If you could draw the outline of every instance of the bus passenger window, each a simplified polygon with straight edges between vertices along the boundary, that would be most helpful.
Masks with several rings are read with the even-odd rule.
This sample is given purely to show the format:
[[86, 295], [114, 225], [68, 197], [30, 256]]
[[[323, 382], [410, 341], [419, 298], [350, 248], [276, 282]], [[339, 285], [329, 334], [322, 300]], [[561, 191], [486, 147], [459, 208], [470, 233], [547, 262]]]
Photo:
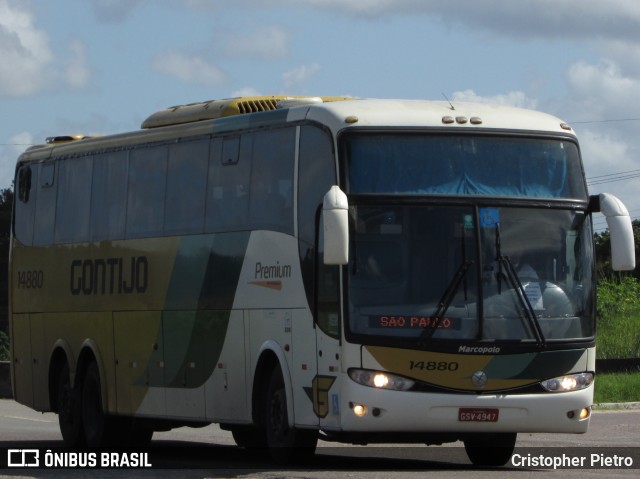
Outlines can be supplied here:
[[248, 211], [248, 187], [250, 176], [250, 156], [252, 141], [251, 135], [247, 134], [241, 137], [237, 136], [222, 138], [214, 138], [211, 143], [208, 171], [208, 185], [206, 203], [205, 232], [239, 231], [248, 229], [247, 215]]
[[[31, 245], [33, 240], [33, 231], [36, 196], [36, 189], [33, 187], [38, 181], [32, 181], [33, 171], [31, 166], [25, 166], [20, 169], [17, 179], [18, 183], [17, 188], [19, 201], [15, 202], [15, 224], [14, 226], [16, 238], [24, 245]], [[37, 168], [35, 171], [37, 178]]]
[[161, 235], [163, 231], [164, 213], [164, 202], [168, 152], [167, 146], [160, 146], [156, 147], [143, 147], [132, 150], [130, 156], [126, 226], [126, 237], [131, 238], [147, 237]]
[[293, 171], [295, 148], [295, 128], [286, 128], [255, 133], [253, 141], [252, 170], [249, 215], [252, 228], [259, 229], [270, 229], [287, 233], [293, 234]]
[[27, 203], [29, 200], [31, 188], [31, 182], [32, 174], [31, 167], [27, 166], [20, 169], [18, 180], [18, 197], [23, 203]]
[[90, 226], [90, 213], [93, 158], [88, 156], [78, 158], [64, 159], [58, 162], [59, 175], [59, 186], [57, 194], [57, 206], [55, 223], [55, 240], [56, 244], [83, 242], [89, 240]]
[[209, 139], [185, 142], [170, 146], [165, 205], [164, 234], [182, 234], [201, 233], [203, 229], [206, 199], [207, 174], [209, 154]]
[[54, 225], [56, 206], [56, 189], [54, 184], [55, 170], [55, 163], [40, 164], [40, 178], [38, 191], [36, 201], [36, 206], [35, 217], [39, 219], [34, 224], [34, 232], [33, 239], [34, 245], [40, 246], [52, 244], [54, 239]]
[[53, 186], [54, 181], [55, 167], [53, 163], [48, 163], [46, 164], [42, 164], [41, 169], [41, 175], [40, 179], [41, 183], [41, 187], [46, 188]]
[[91, 198], [91, 211], [90, 215], [91, 231], [91, 240], [109, 240], [120, 239], [124, 237], [126, 214], [128, 174], [128, 165], [129, 151], [115, 151], [97, 155], [94, 159]]

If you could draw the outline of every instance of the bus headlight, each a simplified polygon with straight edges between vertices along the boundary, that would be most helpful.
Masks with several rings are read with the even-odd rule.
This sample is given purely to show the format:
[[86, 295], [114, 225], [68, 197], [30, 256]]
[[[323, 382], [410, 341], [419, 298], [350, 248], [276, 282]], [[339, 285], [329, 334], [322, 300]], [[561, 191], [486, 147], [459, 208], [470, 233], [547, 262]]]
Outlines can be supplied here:
[[348, 373], [351, 379], [357, 383], [366, 386], [381, 389], [387, 389], [399, 391], [405, 391], [411, 389], [415, 383], [413, 380], [400, 376], [384, 372], [360, 369], [350, 369]]
[[550, 392], [566, 392], [578, 390], [586, 388], [591, 385], [594, 379], [593, 373], [587, 373], [573, 374], [559, 377], [543, 381], [540, 383], [544, 389]]

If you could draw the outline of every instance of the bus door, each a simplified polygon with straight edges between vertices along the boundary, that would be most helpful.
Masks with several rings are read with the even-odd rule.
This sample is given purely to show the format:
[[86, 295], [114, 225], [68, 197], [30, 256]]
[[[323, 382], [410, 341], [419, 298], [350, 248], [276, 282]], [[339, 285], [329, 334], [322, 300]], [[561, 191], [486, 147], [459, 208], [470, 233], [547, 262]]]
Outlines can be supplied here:
[[322, 252], [322, 241], [320, 240], [317, 264], [317, 277], [315, 282], [316, 294], [315, 308], [317, 373], [313, 386], [313, 402], [315, 414], [319, 417], [321, 427], [325, 427], [338, 424], [340, 411], [339, 407], [338, 384], [337, 379], [340, 372], [342, 363], [340, 337], [341, 326], [340, 315], [340, 266], [324, 264]]

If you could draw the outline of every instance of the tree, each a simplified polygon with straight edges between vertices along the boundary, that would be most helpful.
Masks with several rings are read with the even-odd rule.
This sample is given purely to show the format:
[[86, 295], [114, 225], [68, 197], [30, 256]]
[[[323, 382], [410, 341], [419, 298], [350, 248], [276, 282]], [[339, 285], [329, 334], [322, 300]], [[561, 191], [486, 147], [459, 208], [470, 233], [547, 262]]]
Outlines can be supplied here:
[[14, 194], [11, 188], [0, 190], [0, 331], [8, 332], [8, 261], [11, 230], [11, 222]]
[[[609, 230], [608, 229], [603, 232], [594, 234], [597, 273], [599, 279], [609, 279], [613, 278], [615, 274], [611, 267], [611, 243]], [[635, 253], [637, 259], [639, 257], [640, 247], [640, 220], [632, 220], [632, 226], [634, 234], [635, 248]], [[640, 270], [637, 268], [628, 273], [637, 279], [640, 279]]]

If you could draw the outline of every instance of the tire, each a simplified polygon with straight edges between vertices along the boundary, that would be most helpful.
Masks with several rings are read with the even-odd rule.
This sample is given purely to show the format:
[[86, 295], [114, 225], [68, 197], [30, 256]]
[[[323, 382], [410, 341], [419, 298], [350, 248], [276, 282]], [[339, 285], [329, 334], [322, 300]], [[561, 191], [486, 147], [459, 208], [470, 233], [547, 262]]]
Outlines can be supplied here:
[[86, 371], [82, 389], [82, 423], [86, 445], [90, 447], [116, 446], [121, 447], [141, 447], [148, 446], [151, 441], [154, 430], [142, 427], [136, 427], [132, 418], [108, 415], [104, 412], [99, 371], [96, 363], [94, 361], [89, 364]]
[[57, 397], [58, 418], [61, 434], [66, 447], [77, 448], [82, 447], [86, 444], [83, 427], [82, 418], [82, 405], [81, 390], [77, 387], [72, 387], [70, 380], [70, 373], [68, 363], [65, 362], [58, 375], [57, 390], [56, 389]]
[[295, 462], [300, 463], [311, 458], [314, 454], [318, 438], [317, 431], [313, 430], [297, 429], [289, 426], [288, 419], [286, 393], [282, 374], [279, 368], [275, 368], [272, 372], [265, 400], [265, 412], [264, 416], [267, 445], [272, 459], [279, 464], [286, 464]]
[[102, 447], [112, 444], [112, 430], [116, 422], [105, 413], [103, 408], [101, 387], [99, 371], [96, 363], [93, 360], [88, 366], [85, 375], [82, 391], [82, 420], [84, 428], [84, 434], [88, 447]]
[[508, 463], [512, 456], [515, 446], [517, 435], [516, 433], [496, 433], [492, 434], [481, 435], [464, 441], [465, 449], [469, 459], [474, 465], [484, 467], [497, 467], [502, 466]]

